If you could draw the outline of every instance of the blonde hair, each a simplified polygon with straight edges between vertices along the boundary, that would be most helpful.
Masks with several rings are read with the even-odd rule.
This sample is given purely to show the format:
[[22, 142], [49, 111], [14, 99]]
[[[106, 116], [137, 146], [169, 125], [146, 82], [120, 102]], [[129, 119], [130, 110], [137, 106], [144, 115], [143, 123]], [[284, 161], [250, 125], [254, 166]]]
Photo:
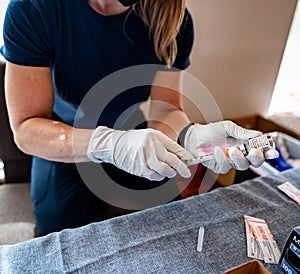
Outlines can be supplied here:
[[177, 45], [176, 38], [183, 20], [185, 12], [186, 2], [185, 0], [140, 0], [139, 4], [134, 5], [134, 10], [140, 15], [142, 19], [149, 28], [150, 33], [153, 37], [154, 47], [155, 52], [160, 61], [164, 61], [169, 69], [174, 63], [176, 58], [177, 52]]

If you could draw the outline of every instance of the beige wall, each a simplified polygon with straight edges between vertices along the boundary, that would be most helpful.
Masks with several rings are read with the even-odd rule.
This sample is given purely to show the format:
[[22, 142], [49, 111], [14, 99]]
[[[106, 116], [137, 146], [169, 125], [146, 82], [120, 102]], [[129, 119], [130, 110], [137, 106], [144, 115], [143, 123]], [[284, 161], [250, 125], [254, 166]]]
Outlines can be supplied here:
[[[258, 113], [263, 115], [267, 112], [285, 45], [297, 0], [187, 0], [189, 8], [194, 20], [195, 30], [195, 43], [191, 59], [191, 65], [188, 72], [205, 85], [214, 97], [224, 119], [233, 118]], [[201, 115], [209, 116], [208, 120], [217, 120], [220, 116], [206, 115], [203, 111], [214, 111], [210, 105], [208, 109], [201, 110], [202, 113], [197, 112], [198, 106], [194, 107], [189, 102], [185, 102], [192, 120], [202, 121]], [[187, 84], [184, 89], [198, 89]]]

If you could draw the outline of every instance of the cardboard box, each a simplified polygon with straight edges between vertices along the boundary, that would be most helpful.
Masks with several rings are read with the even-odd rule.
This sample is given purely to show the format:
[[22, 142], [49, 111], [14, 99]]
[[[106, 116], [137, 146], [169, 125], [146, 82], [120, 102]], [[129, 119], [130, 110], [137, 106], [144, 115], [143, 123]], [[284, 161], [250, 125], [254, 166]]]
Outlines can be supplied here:
[[253, 129], [262, 131], [263, 133], [274, 132], [281, 132], [286, 134], [292, 137], [296, 138], [300, 140], [300, 136], [299, 136], [295, 133], [265, 118], [257, 114], [254, 114], [254, 115], [242, 117], [234, 118], [236, 119], [231, 119], [232, 121], [241, 126], [248, 129]]
[[300, 273], [300, 226], [293, 229], [288, 238], [282, 251], [281, 257], [279, 261], [279, 265], [281, 270], [285, 273], [291, 274], [295, 274]]
[[224, 274], [246, 274], [244, 273], [251, 274], [271, 274], [264, 266], [262, 263], [257, 260], [253, 260], [249, 262], [248, 262], [233, 268], [223, 273]]

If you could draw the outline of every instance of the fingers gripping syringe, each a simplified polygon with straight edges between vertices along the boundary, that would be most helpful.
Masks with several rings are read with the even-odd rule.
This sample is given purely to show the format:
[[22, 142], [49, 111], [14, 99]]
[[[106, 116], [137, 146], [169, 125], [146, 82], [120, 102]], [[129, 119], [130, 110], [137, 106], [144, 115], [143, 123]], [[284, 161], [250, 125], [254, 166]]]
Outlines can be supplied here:
[[[229, 156], [228, 152], [230, 147], [235, 147], [241, 151], [244, 155], [245, 156], [247, 156], [252, 148], [260, 149], [264, 152], [269, 151], [267, 150], [275, 149], [276, 147], [272, 137], [271, 134], [267, 133], [253, 138], [248, 139], [247, 141], [235, 139], [233, 138], [228, 138], [226, 139], [226, 143], [222, 145], [217, 145], [224, 149], [225, 156], [229, 157]], [[212, 160], [215, 158], [214, 153], [214, 149], [215, 148], [213, 146], [205, 147], [201, 148], [201, 153], [198, 157], [186, 162], [188, 166], [197, 164]]]

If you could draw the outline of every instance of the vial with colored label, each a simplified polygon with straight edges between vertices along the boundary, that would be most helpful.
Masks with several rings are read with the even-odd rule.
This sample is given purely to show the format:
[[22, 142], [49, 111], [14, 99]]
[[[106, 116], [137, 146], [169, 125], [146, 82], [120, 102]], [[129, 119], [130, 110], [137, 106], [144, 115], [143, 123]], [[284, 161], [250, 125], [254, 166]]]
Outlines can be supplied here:
[[[232, 138], [227, 138], [226, 140], [226, 144], [220, 145], [223, 149], [226, 156], [229, 157], [229, 148], [234, 147], [238, 148], [245, 156], [247, 156], [252, 148], [260, 149], [264, 152], [265, 152], [271, 149], [275, 149], [276, 147], [271, 134], [267, 133], [250, 139], [246, 141]], [[201, 152], [202, 152], [199, 157], [195, 158], [191, 161], [187, 161], [187, 165], [193, 165], [197, 164], [214, 159], [214, 147], [210, 146], [211, 147], [207, 147], [201, 148]]]

